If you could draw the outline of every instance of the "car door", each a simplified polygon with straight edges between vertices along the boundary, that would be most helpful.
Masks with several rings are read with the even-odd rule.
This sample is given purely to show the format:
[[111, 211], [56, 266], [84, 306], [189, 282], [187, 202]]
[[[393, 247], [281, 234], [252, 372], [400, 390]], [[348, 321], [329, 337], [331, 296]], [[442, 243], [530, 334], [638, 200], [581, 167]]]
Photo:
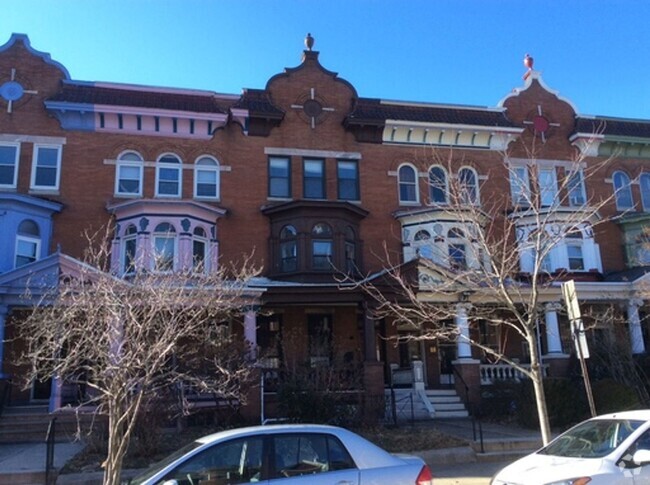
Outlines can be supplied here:
[[[632, 474], [635, 485], [640, 484], [646, 485], [650, 483], [650, 463], [645, 465], [636, 467], [629, 470]], [[646, 430], [634, 443], [630, 451], [635, 452], [639, 450], [650, 450], [650, 430]]]
[[263, 484], [269, 483], [261, 480], [263, 475], [263, 457], [264, 441], [263, 437], [254, 436], [235, 439], [218, 443], [192, 456], [176, 466], [164, 475], [163, 479], [156, 483], [163, 483], [169, 480], [178, 485], [237, 485], [250, 483]]
[[285, 433], [272, 436], [270, 451], [271, 455], [269, 485], [359, 485], [359, 471], [343, 443], [334, 436], [326, 433]]

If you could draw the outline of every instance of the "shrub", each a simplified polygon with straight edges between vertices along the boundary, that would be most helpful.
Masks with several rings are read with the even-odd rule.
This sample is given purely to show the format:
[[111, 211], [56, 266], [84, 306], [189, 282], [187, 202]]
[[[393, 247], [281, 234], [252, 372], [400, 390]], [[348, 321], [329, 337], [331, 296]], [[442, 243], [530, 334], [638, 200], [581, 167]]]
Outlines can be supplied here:
[[[558, 428], [565, 428], [580, 421], [586, 417], [588, 409], [583, 389], [572, 380], [557, 378], [546, 378], [544, 382], [544, 389], [549, 420], [551, 427]], [[517, 403], [517, 419], [522, 426], [534, 428], [539, 427], [539, 422], [533, 385], [529, 379], [521, 383]]]
[[617, 382], [612, 379], [604, 379], [592, 383], [592, 388], [595, 406], [598, 414], [604, 414], [614, 412], [640, 408], [641, 404], [637, 393], [633, 388], [622, 383]]

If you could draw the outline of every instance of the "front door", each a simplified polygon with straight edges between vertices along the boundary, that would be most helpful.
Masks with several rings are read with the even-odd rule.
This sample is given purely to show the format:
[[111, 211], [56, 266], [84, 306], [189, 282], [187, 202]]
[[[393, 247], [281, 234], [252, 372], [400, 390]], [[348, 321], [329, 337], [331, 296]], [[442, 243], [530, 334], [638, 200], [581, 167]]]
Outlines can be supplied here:
[[440, 384], [443, 386], [452, 386], [454, 383], [453, 362], [457, 357], [457, 351], [456, 344], [452, 343], [438, 343], [438, 352], [440, 371]]
[[52, 379], [46, 379], [44, 380], [35, 380], [32, 385], [30, 400], [35, 401], [41, 402], [49, 400], [51, 395]]

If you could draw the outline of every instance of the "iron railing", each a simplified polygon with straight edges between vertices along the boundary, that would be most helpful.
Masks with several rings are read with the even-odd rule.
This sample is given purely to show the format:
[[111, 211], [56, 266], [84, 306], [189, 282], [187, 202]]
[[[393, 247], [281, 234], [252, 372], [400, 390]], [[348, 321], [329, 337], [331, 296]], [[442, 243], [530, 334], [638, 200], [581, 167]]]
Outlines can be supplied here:
[[0, 378], [0, 383], [1, 387], [0, 392], [0, 417], [2, 415], [4, 408], [9, 402], [11, 392], [12, 382], [10, 378], [6, 377], [4, 378]]
[[455, 366], [453, 366], [453, 371], [463, 386], [465, 395], [465, 400], [472, 422], [473, 440], [477, 442], [477, 426], [478, 428], [478, 437], [479, 437], [481, 453], [484, 453], [484, 443], [480, 409], [475, 406], [473, 406], [469, 398], [469, 388], [461, 374]]
[[56, 418], [52, 418], [49, 423], [45, 442], [46, 442], [46, 452], [45, 475], [45, 485], [55, 484], [56, 479], [56, 475], [54, 472], [54, 451], [56, 436]]

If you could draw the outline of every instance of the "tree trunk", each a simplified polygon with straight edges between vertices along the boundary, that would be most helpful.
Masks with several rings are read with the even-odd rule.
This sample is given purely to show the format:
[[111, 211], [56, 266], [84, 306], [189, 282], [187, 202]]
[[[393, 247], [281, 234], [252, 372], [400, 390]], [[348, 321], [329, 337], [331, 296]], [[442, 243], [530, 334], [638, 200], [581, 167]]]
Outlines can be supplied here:
[[530, 351], [531, 363], [532, 379], [535, 395], [536, 404], [540, 430], [542, 435], [542, 440], [544, 445], [548, 444], [551, 438], [550, 424], [544, 390], [543, 379], [543, 369], [540, 363], [540, 358], [536, 340], [536, 333], [532, 332], [528, 339], [527, 339]]
[[107, 456], [104, 465], [104, 470], [103, 485], [120, 485], [121, 474], [124, 455], [124, 448], [120, 445], [124, 437], [124, 427], [120, 423], [121, 413], [117, 405], [109, 405], [108, 442]]

